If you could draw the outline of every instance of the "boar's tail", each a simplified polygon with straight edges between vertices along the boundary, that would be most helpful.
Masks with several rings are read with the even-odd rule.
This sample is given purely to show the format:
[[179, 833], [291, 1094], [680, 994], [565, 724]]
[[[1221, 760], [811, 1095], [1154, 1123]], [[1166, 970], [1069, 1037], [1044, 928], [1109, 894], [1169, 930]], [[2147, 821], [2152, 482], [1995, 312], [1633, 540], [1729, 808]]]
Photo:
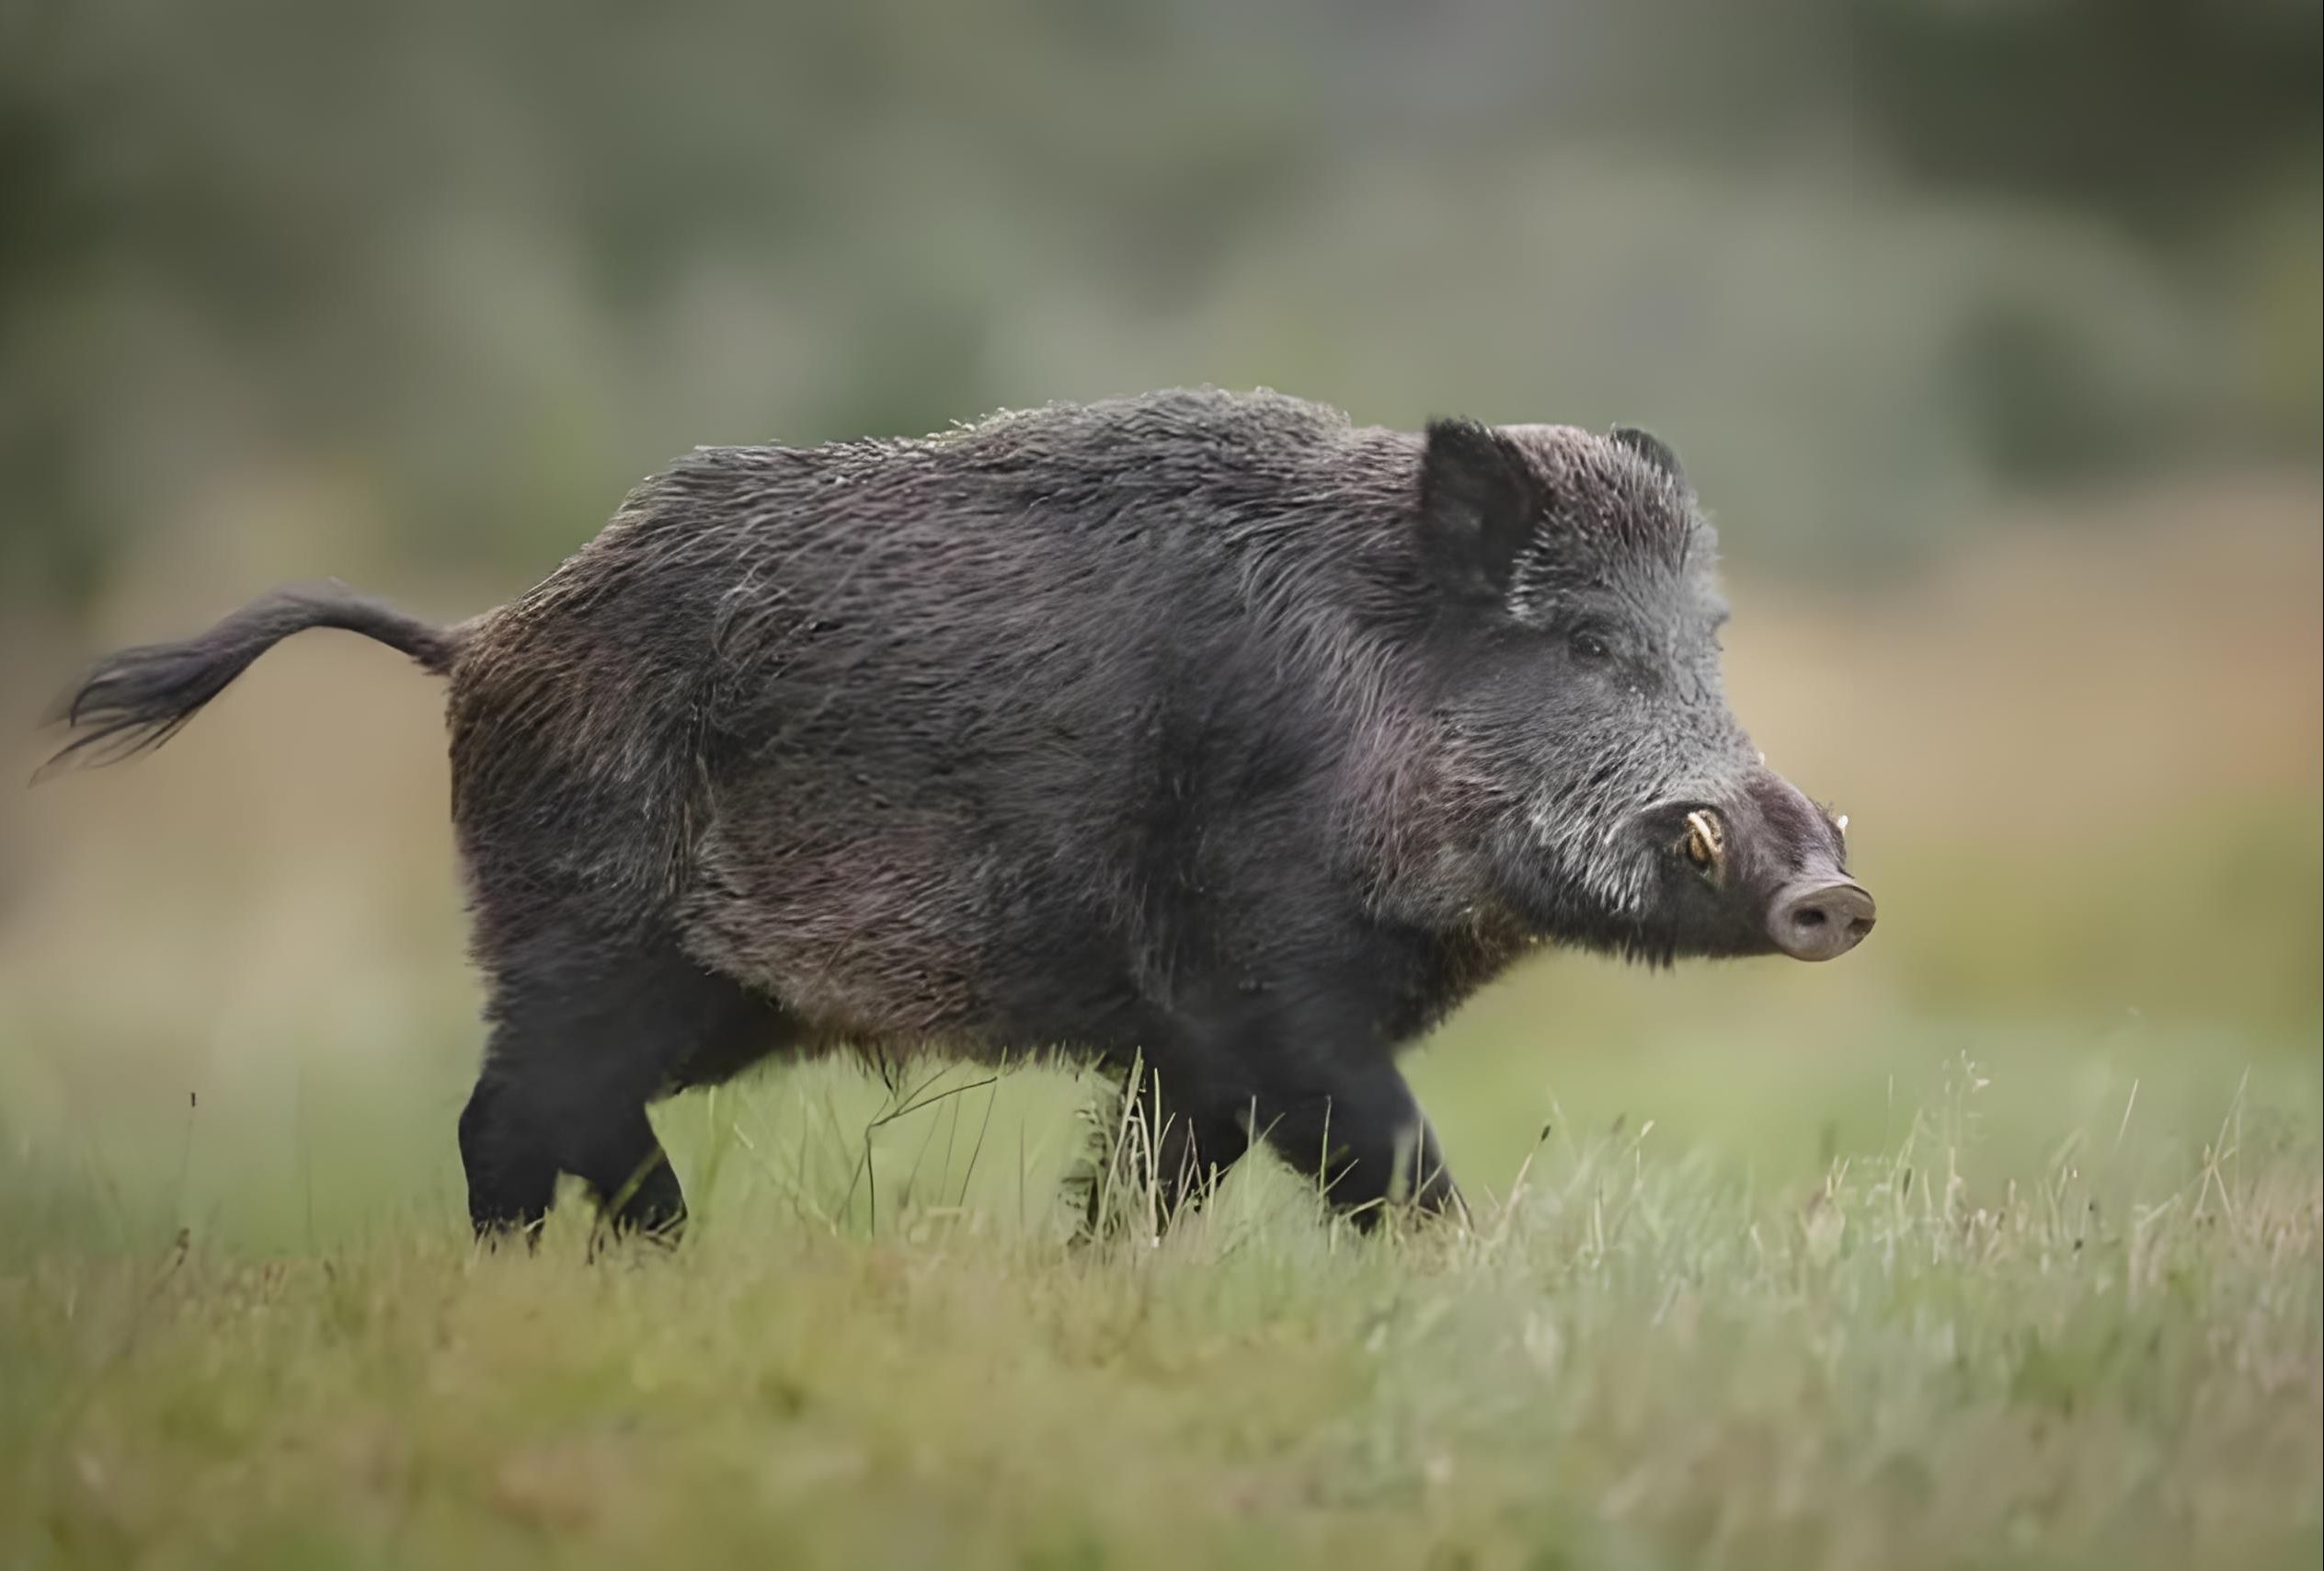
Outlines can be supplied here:
[[274, 644], [293, 634], [319, 626], [360, 633], [404, 653], [434, 675], [448, 673], [463, 645], [464, 629], [436, 627], [336, 582], [280, 588], [253, 602], [195, 638], [127, 648], [100, 661], [56, 703], [45, 720], [77, 732], [44, 766], [41, 775], [78, 764], [103, 766], [160, 747]]

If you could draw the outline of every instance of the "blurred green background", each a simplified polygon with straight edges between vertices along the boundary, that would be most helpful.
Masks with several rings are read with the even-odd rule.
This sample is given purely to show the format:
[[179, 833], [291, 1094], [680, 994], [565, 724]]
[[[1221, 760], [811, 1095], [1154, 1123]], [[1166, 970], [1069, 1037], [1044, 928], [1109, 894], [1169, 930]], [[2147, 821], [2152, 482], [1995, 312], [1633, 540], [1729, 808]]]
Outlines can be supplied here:
[[[693, 444], [922, 432], [993, 407], [1197, 382], [1277, 386], [1399, 426], [1437, 414], [1653, 427], [1678, 450], [1722, 526], [1737, 613], [1729, 666], [1739, 711], [1776, 764], [1850, 812], [1881, 933], [1838, 967], [1732, 966], [1654, 977], [1568, 957], [1532, 965], [1465, 1012], [1414, 1069], [1462, 1169], [1502, 1185], [1546, 1118], [1629, 1115], [1770, 1172], [1875, 1141], [1964, 1053], [2014, 1085], [2030, 1150], [2050, 1102], [2174, 1094], [2193, 1128], [2250, 1075], [2272, 1100], [2314, 1106], [2319, 1062], [2319, 16], [2314, 0], [1454, 0], [1435, 4], [1113, 0], [630, 6], [601, 0], [6, 0], [0, 43], [0, 701], [25, 718], [99, 647], [189, 633], [276, 580], [333, 573], [449, 619], [509, 599], [595, 531], [633, 482]], [[165, 753], [132, 769], [0, 797], [0, 1133], [258, 1239], [406, 1196], [458, 1214], [452, 1126], [477, 1042], [444, 808], [439, 691], [382, 649], [320, 635], [275, 653]], [[1036, 1078], [1011, 1091], [1010, 1115], [1062, 1151], [1070, 1088]], [[877, 1104], [873, 1090], [820, 1071], [763, 1093]]]

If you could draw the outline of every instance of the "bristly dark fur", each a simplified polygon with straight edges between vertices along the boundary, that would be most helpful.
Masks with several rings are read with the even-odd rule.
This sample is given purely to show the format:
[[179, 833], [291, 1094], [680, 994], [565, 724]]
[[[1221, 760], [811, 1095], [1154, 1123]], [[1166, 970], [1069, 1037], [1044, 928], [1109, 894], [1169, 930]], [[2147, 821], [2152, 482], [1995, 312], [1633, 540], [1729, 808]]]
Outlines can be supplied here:
[[[531, 592], [456, 631], [439, 632], [338, 589], [271, 595], [191, 642], [129, 652], [101, 665], [61, 716], [85, 729], [58, 756], [99, 761], [157, 745], [277, 639], [308, 625], [364, 631], [449, 677], [454, 822], [470, 885], [493, 1037], [460, 1136], [480, 1231], [537, 1221], [560, 1171], [579, 1175], [635, 1227], [674, 1226], [683, 1204], [643, 1109], [671, 1088], [718, 1081], [765, 1057], [852, 1044], [876, 1058], [926, 1049], [985, 1059], [1052, 1049], [1123, 1074], [1137, 1062], [1160, 1185], [1224, 1167], [1257, 1141], [1325, 1179], [1334, 1202], [1365, 1216], [1392, 1195], [1441, 1210], [1458, 1198], [1394, 1055], [1533, 944], [1563, 941], [1649, 959], [1765, 950], [1758, 913], [1779, 881], [1842, 864], [1837, 831], [1787, 784], [1758, 768], [1720, 689], [1712, 538], [1669, 448], [1642, 432], [1438, 421], [1418, 434], [1357, 427], [1337, 411], [1281, 396], [1194, 391], [1005, 415], [925, 440], [700, 450], [639, 487], [603, 531]], [[1722, 812], [1735, 843], [1714, 879], [1676, 854], [1690, 807]]]

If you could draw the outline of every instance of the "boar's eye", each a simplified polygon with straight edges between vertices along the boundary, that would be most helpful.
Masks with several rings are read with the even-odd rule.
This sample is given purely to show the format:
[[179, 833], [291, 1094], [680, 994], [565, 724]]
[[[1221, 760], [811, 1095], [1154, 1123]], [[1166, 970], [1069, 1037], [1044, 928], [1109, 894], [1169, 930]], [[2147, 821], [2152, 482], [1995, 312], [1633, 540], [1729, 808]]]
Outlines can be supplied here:
[[1578, 659], [1594, 661], [1607, 659], [1610, 655], [1610, 648], [1604, 636], [1594, 630], [1583, 629], [1571, 634], [1568, 646]]

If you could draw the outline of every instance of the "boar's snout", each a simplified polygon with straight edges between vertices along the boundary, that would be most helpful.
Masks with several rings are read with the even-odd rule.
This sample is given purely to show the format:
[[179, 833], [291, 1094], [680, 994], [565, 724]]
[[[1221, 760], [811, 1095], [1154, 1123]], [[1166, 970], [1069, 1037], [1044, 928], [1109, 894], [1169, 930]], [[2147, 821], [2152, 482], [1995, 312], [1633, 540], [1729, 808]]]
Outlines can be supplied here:
[[1794, 958], [1814, 961], [1833, 959], [1857, 946], [1874, 925], [1877, 912], [1872, 895], [1860, 886], [1845, 878], [1797, 882], [1780, 890], [1770, 903], [1766, 919], [1769, 938], [1780, 951]]
[[1736, 787], [1660, 801], [1643, 817], [1648, 833], [1666, 856], [1669, 920], [1677, 952], [1734, 955], [1778, 953], [1802, 960], [1831, 960], [1856, 947], [1875, 925], [1876, 905], [1871, 893], [1849, 874], [1843, 819], [1828, 814], [1780, 776], [1762, 768], [1749, 772]]
[[1871, 893], [1849, 875], [1843, 820], [1814, 804], [1791, 783], [1763, 767], [1748, 780], [1740, 805], [1753, 852], [1742, 886], [1757, 886], [1763, 937], [1778, 952], [1801, 960], [1826, 961], [1852, 950], [1873, 927], [1877, 912]]

